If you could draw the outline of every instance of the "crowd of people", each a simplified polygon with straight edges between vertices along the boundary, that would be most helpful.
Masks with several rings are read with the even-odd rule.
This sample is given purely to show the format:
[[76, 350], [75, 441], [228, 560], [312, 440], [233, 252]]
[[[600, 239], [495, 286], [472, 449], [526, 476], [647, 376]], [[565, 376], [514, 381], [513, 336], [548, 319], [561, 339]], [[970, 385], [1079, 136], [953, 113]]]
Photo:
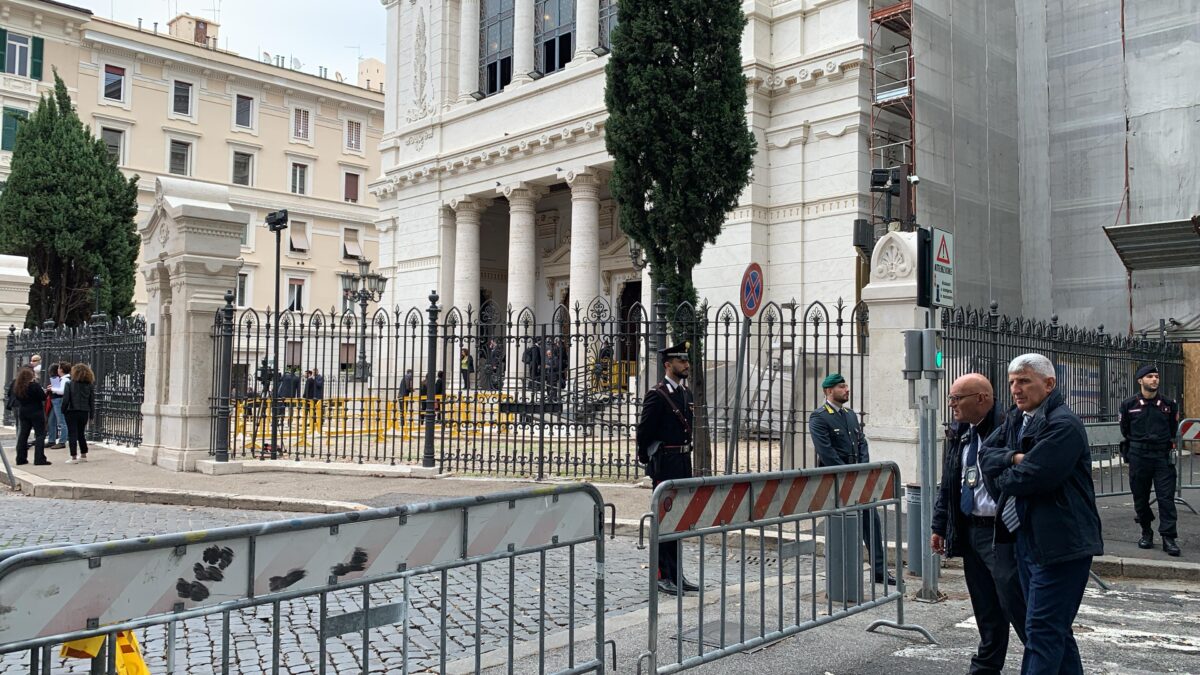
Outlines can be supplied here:
[[35, 465], [51, 465], [45, 450], [67, 448], [69, 452], [68, 465], [87, 461], [88, 449], [86, 438], [87, 425], [95, 418], [95, 377], [91, 368], [85, 363], [72, 364], [67, 362], [52, 363], [48, 369], [48, 383], [42, 384], [42, 358], [35, 354], [28, 363], [19, 368], [14, 379], [5, 389], [5, 407], [13, 413], [17, 429], [16, 465], [29, 464], [30, 435], [33, 443]]

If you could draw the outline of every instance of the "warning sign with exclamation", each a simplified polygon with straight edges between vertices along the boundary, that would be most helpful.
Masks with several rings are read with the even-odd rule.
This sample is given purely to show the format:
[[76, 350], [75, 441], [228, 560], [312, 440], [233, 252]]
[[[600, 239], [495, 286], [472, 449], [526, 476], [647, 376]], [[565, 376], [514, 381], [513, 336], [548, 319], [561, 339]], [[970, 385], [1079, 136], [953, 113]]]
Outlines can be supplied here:
[[954, 307], [954, 288], [953, 235], [946, 231], [934, 228], [933, 233], [934, 257], [932, 268], [932, 282], [931, 286], [933, 305], [941, 307]]

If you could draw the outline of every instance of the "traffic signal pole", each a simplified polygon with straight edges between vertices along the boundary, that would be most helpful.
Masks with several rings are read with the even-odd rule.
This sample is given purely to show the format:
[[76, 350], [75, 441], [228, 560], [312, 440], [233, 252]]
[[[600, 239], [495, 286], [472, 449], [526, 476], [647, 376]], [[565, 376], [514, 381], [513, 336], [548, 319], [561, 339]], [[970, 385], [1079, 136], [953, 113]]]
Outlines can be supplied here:
[[[927, 328], [904, 331], [905, 355], [903, 374], [909, 385], [910, 407], [919, 411], [918, 430], [919, 472], [921, 476], [920, 513], [921, 532], [910, 540], [919, 542], [922, 584], [915, 599], [927, 602], [938, 602], [945, 598], [938, 589], [940, 558], [932, 549], [930, 538], [937, 485], [938, 452], [937, 447], [937, 413], [940, 402], [939, 383], [944, 374], [942, 342], [942, 329]], [[910, 559], [917, 552], [909, 550]]]

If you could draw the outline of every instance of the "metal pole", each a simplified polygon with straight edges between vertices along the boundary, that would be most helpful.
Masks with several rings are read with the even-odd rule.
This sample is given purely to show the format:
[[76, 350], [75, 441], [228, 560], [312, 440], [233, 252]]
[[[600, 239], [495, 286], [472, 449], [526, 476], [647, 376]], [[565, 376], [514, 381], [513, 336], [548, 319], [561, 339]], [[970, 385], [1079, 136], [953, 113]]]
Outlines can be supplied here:
[[[932, 531], [932, 520], [936, 479], [936, 443], [938, 384], [936, 379], [927, 378], [928, 392], [920, 397], [921, 403], [920, 446], [920, 467], [922, 478], [921, 503], [921, 532], [927, 533]], [[928, 536], [920, 536], [922, 564], [921, 568], [922, 586], [917, 595], [918, 600], [936, 602], [940, 600], [940, 594], [938, 590], [938, 560], [932, 549]]]
[[278, 435], [281, 413], [279, 397], [280, 368], [279, 333], [281, 309], [280, 293], [281, 289], [281, 241], [282, 229], [276, 228], [275, 232], [276, 238], [275, 265], [275, 296], [274, 331], [272, 352], [274, 356], [274, 362], [270, 371], [271, 378], [270, 382], [272, 407], [271, 424], [271, 441], [270, 456], [273, 460], [278, 458]]
[[[367, 308], [369, 295], [364, 288], [360, 288], [357, 293], [360, 306], [361, 321], [360, 326], [358, 367], [356, 367], [356, 378], [360, 381], [366, 381], [369, 376], [367, 372], [366, 337], [367, 313]], [[361, 278], [359, 284], [365, 284], [367, 279]]]
[[[655, 343], [652, 347], [655, 352], [653, 361], [656, 365], [656, 373], [660, 375], [664, 372], [665, 363], [661, 350], [667, 347], [666, 331], [667, 327], [666, 317], [667, 307], [666, 299], [667, 293], [667, 288], [660, 284], [655, 291], [654, 307]], [[655, 373], [651, 373], [651, 381]]]
[[233, 360], [233, 325], [235, 293], [228, 289], [224, 297], [226, 304], [221, 311], [220, 351], [218, 364], [216, 425], [214, 443], [215, 462], [229, 462], [229, 438], [231, 371]]
[[730, 476], [734, 471], [734, 458], [737, 452], [737, 446], [740, 429], [740, 422], [742, 403], [743, 385], [748, 349], [748, 342], [751, 325], [751, 317], [744, 317], [742, 325], [742, 333], [740, 337], [737, 361], [735, 393], [734, 407], [725, 464], [725, 474]]
[[430, 305], [427, 311], [429, 319], [428, 326], [428, 345], [425, 408], [425, 440], [422, 467], [435, 467], [434, 445], [435, 425], [435, 375], [437, 360], [437, 319], [440, 309], [437, 304], [439, 296], [434, 289], [428, 297]]

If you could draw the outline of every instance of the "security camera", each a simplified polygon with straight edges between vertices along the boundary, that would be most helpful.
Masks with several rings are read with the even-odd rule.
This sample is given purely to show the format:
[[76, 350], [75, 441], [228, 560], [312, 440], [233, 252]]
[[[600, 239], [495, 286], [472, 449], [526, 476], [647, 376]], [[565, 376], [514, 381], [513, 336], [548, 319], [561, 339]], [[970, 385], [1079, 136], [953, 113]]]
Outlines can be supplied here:
[[906, 178], [911, 185], [915, 186], [919, 184], [920, 180], [919, 176], [915, 175], [911, 175]]

